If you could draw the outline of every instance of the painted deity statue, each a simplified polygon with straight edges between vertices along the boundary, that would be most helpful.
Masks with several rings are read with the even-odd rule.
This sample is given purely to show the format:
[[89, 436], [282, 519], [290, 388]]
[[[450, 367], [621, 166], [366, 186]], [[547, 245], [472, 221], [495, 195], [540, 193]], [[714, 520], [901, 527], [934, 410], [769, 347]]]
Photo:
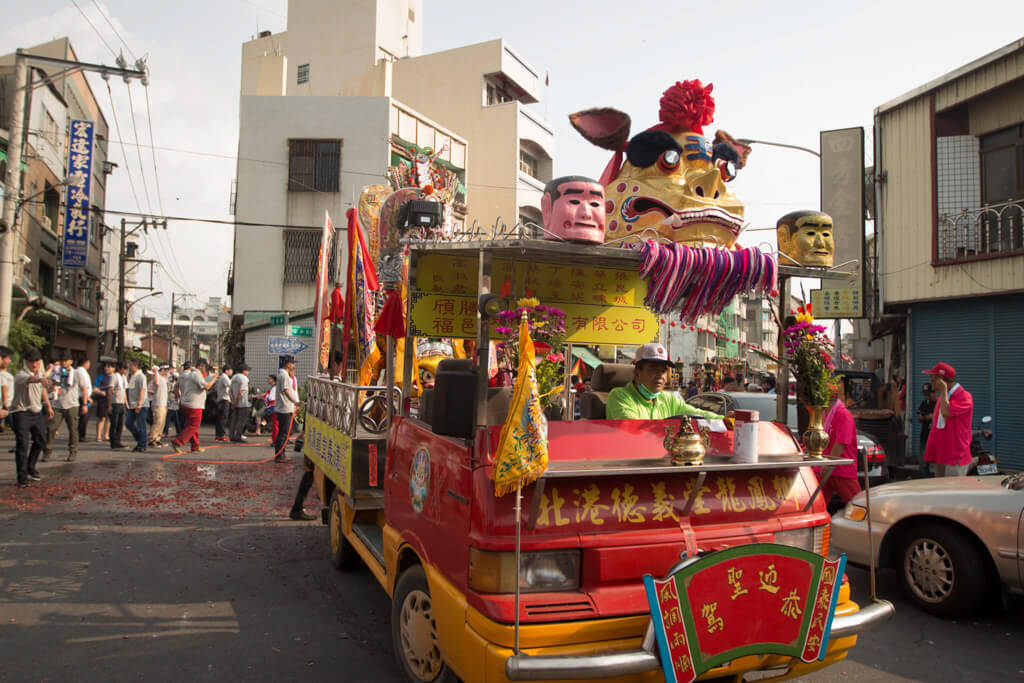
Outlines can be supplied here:
[[779, 251], [786, 256], [780, 260], [780, 265], [797, 265], [816, 267], [832, 267], [834, 259], [834, 241], [833, 220], [828, 214], [811, 210], [802, 210], [789, 213], [779, 219], [777, 223], [777, 234]]
[[595, 180], [581, 176], [564, 176], [552, 180], [545, 186], [541, 201], [541, 206], [546, 239], [561, 239], [573, 242], [602, 244], [604, 240], [605, 230], [605, 205], [604, 188]]
[[591, 109], [569, 115], [572, 124], [588, 141], [616, 153], [599, 180], [605, 189], [606, 241], [638, 242], [653, 236], [640, 234], [650, 230], [672, 241], [697, 245], [730, 247], [734, 245], [744, 224], [744, 206], [727, 185], [745, 164], [750, 148], [740, 143], [723, 131], [718, 131], [712, 141], [703, 136], [703, 126], [712, 123], [714, 112], [713, 85], [694, 80], [678, 82], [665, 91], [660, 101], [659, 124], [630, 138], [630, 118], [626, 113], [610, 108]]

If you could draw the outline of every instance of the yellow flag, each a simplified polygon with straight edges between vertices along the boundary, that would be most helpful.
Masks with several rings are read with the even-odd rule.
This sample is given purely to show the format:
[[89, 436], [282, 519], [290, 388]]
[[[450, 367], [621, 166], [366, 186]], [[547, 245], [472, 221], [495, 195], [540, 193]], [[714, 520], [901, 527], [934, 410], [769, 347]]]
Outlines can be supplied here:
[[502, 496], [536, 480], [546, 471], [548, 458], [547, 444], [547, 422], [541, 410], [535, 363], [535, 349], [529, 334], [528, 324], [525, 320], [521, 322], [519, 336], [519, 367], [508, 415], [500, 435], [494, 466], [495, 496]]

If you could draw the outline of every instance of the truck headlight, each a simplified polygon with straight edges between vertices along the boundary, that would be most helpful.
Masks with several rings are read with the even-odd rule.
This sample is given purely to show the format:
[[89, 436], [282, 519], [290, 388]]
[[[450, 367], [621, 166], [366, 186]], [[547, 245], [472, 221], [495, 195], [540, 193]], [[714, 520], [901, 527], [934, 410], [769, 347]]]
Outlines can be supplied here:
[[821, 555], [828, 555], [830, 540], [830, 529], [829, 525], [820, 526], [780, 531], [775, 533], [775, 543], [803, 549]]
[[[577, 549], [563, 550], [525, 551], [521, 553], [520, 591], [525, 592], [569, 591], [578, 589], [580, 582], [581, 551]], [[469, 587], [478, 593], [515, 593], [515, 552], [495, 552], [470, 548]]]

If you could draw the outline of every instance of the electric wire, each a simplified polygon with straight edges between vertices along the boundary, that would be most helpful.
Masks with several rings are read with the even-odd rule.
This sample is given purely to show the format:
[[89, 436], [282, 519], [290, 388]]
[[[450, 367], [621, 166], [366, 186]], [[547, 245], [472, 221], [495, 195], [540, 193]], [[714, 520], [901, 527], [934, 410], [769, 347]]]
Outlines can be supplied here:
[[[134, 135], [136, 142], [136, 149], [140, 167], [140, 173], [146, 199], [147, 209], [152, 210], [152, 205], [148, 189], [142, 156], [141, 147], [139, 142], [130, 83], [128, 83], [126, 89], [128, 94], [129, 110]], [[118, 134], [120, 138], [120, 130]]]
[[[125, 172], [128, 178], [132, 194], [134, 198], [137, 210], [141, 213], [141, 206], [133, 178], [131, 172], [124, 143], [122, 140], [121, 144], [122, 154], [125, 164]], [[122, 137], [117, 116], [112, 96], [112, 91], [108, 80], [106, 83], [111, 109], [111, 113], [115, 124], [115, 128], [119, 139], [123, 138]]]
[[136, 56], [108, 17], [96, 0], [93, 0], [93, 3], [100, 14], [104, 19], [114, 33], [124, 46], [133, 60], [137, 60]]
[[154, 179], [160, 212], [164, 212], [161, 193], [155, 152], [156, 148], [154, 138], [149, 95], [149, 87], [147, 83], [144, 88], [146, 107], [146, 112], [149, 129], [150, 141], [150, 148], [153, 164]]
[[96, 27], [88, 17], [84, 11], [75, 0], [71, 0], [72, 4], [76, 7], [86, 21], [103, 43], [107, 48], [113, 54], [115, 58], [119, 56], [117, 52], [113, 49]]

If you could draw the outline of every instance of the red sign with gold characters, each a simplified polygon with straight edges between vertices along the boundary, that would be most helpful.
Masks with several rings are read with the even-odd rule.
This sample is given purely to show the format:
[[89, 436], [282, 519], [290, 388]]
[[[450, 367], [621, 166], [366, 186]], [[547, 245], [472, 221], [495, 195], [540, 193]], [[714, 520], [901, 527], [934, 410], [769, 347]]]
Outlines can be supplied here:
[[713, 553], [686, 563], [675, 573], [661, 580], [645, 575], [644, 582], [652, 613], [659, 652], [667, 683], [689, 683], [705, 672], [735, 658], [752, 655], [777, 654], [797, 657], [806, 662], [824, 659], [846, 560], [845, 554], [833, 561], [803, 549], [775, 544], [750, 544]]

